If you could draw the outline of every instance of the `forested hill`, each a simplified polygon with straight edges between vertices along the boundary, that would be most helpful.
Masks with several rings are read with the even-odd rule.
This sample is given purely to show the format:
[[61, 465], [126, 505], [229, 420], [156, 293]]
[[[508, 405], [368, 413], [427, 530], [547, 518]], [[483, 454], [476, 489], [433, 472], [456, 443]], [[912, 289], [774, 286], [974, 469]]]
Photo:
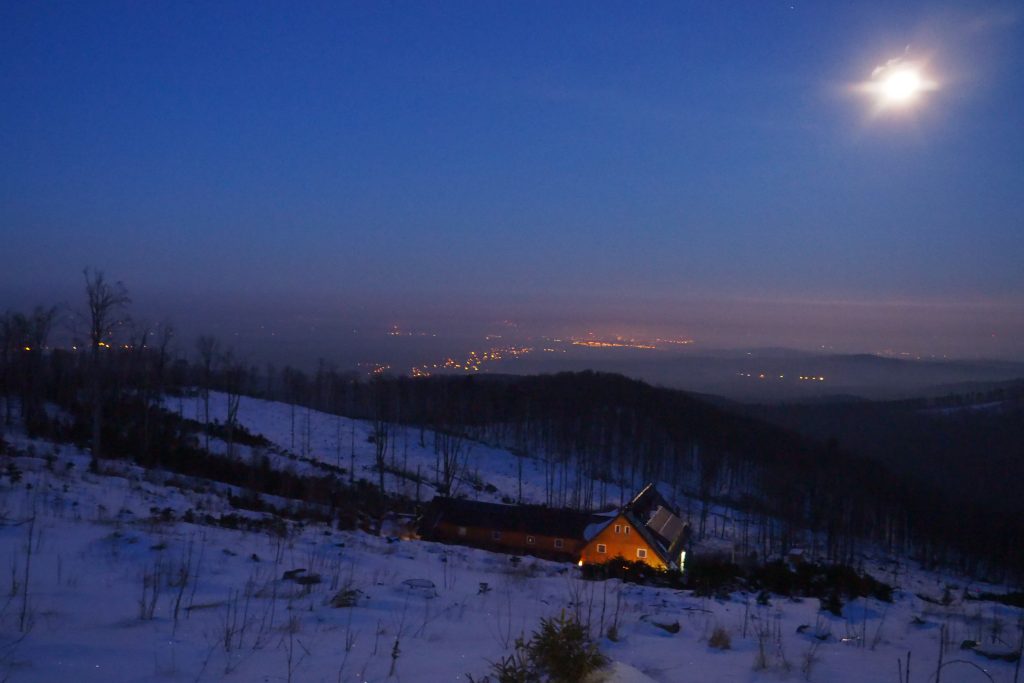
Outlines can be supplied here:
[[[769, 423], [765, 414], [754, 415], [680, 391], [655, 387], [617, 375], [584, 372], [524, 377], [459, 377], [381, 381], [373, 409], [442, 430], [465, 429], [476, 438], [549, 458], [553, 464], [551, 502], [585, 505], [593, 499], [591, 490], [571, 488], [576, 480], [558, 475], [558, 469], [587, 473], [581, 480], [608, 479], [630, 487], [654, 478], [685, 486], [701, 500], [726, 502], [755, 513], [770, 513], [795, 528], [811, 528], [827, 535], [829, 552], [838, 559], [849, 555], [861, 540], [869, 539], [894, 552], [909, 552], [927, 562], [954, 563], [967, 572], [988, 572], [1000, 567], [1024, 568], [1024, 525], [1016, 518], [999, 513], [1001, 502], [977, 495], [960, 506], [951, 506], [940, 476], [922, 477], [911, 467], [894, 468], [883, 458], [864, 458], [862, 450], [845, 448], [846, 440], [822, 439], [808, 431], [804, 437], [789, 425]], [[866, 420], [860, 426], [864, 442], [883, 441], [891, 453], [911, 448], [902, 432], [875, 431], [876, 421]], [[847, 423], [851, 431], [858, 430], [856, 417]]]
[[[471, 376], [418, 378], [376, 377], [368, 381], [321, 364], [316, 373], [247, 366], [203, 337], [197, 364], [171, 354], [167, 334], [159, 344], [94, 345], [89, 354], [46, 349], [45, 343], [25, 343], [23, 351], [0, 356], [0, 385], [6, 398], [4, 424], [16, 404], [29, 434], [71, 441], [90, 449], [97, 464], [104, 458], [131, 458], [143, 466], [209, 470], [239, 467], [182, 440], [188, 427], [163, 407], [166, 395], [194, 395], [206, 406], [209, 388], [223, 391], [230, 404], [224, 429], [229, 460], [234, 442], [245, 436], [235, 428], [239, 402], [245, 394], [369, 420], [382, 437], [395, 422], [420, 429], [421, 441], [430, 433], [439, 462], [448, 463], [460, 457], [458, 442], [473, 438], [542, 460], [546, 503], [590, 509], [606, 498], [600, 488], [610, 483], [631, 491], [654, 479], [685, 489], [698, 503], [698, 532], [702, 532], [710, 505], [718, 502], [744, 512], [760, 555], [784, 551], [793, 536], [806, 528], [820, 533], [830, 558], [847, 562], [869, 540], [894, 553], [908, 553], [928, 563], [947, 563], [974, 574], [1010, 570], [1024, 576], [1024, 516], [1004, 514], [1013, 501], [1011, 480], [994, 467], [979, 474], [964, 469], [957, 455], [997, 463], [1015, 476], [1021, 469], [1019, 402], [994, 412], [961, 410], [953, 404], [823, 405], [805, 409], [839, 416], [846, 431], [816, 433], [801, 421], [820, 415], [799, 407], [789, 417], [760, 408], [744, 415], [742, 407], [609, 374], [586, 372], [514, 377]], [[962, 473], [981, 495], [951, 496], [942, 475], [920, 476], [930, 453], [941, 445], [952, 476]], [[26, 329], [45, 330], [53, 311], [42, 311], [24, 319]], [[916, 429], [884, 429], [893, 413]], [[917, 459], [896, 460], [894, 454], [910, 452]], [[444, 481], [455, 470], [441, 466]]]
[[948, 507], [988, 510], [990, 522], [998, 524], [1003, 517], [1024, 515], [1024, 497], [1020, 496], [1020, 482], [1024, 481], [1024, 379], [968, 392], [951, 393], [937, 398], [885, 402], [863, 400], [747, 407], [746, 414], [798, 432], [817, 441], [836, 445], [843, 450], [884, 464], [917, 485], [934, 489], [942, 494]]

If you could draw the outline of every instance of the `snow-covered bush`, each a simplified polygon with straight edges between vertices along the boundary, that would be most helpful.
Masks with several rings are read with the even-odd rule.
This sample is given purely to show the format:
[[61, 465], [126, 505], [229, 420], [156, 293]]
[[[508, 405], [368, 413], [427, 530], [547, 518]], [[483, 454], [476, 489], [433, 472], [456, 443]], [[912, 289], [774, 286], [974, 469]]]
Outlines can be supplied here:
[[724, 628], [720, 626], [716, 626], [713, 631], [708, 641], [708, 645], [713, 648], [721, 650], [726, 650], [731, 649], [731, 638], [729, 632]]

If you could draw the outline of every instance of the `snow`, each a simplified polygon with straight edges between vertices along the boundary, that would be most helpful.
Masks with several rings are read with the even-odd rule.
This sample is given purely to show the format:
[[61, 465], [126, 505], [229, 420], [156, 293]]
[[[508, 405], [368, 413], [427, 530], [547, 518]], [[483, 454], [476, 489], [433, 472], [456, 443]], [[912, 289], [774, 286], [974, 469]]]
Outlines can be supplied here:
[[[14, 433], [4, 436], [19, 455], [0, 459], [0, 473], [13, 461], [23, 475], [19, 482], [0, 476], [0, 680], [23, 681], [412, 681], [479, 681], [494, 660], [509, 653], [516, 637], [530, 634], [543, 618], [571, 612], [591, 623], [601, 649], [613, 661], [592, 683], [817, 681], [839, 683], [897, 680], [897, 660], [911, 651], [914, 682], [933, 676], [943, 632], [949, 644], [947, 660], [965, 660], [985, 669], [996, 683], [1013, 681], [1013, 664], [958, 650], [962, 640], [975, 639], [991, 649], [1014, 649], [1021, 610], [996, 604], [963, 600], [965, 590], [1003, 592], [1005, 587], [971, 584], [957, 576], [925, 571], [909, 562], [865, 557], [865, 567], [878, 578], [897, 585], [894, 604], [865, 598], [846, 605], [841, 618], [822, 611], [816, 599], [791, 600], [773, 595], [768, 606], [741, 592], [720, 600], [662, 588], [583, 580], [574, 565], [505, 555], [420, 541], [400, 541], [314, 524], [288, 523], [286, 536], [181, 522], [185, 510], [263, 519], [265, 515], [231, 509], [222, 486], [169, 486], [170, 477], [121, 463], [104, 476], [87, 472], [88, 456], [68, 446], [55, 446]], [[310, 411], [310, 447], [290, 449], [290, 407], [243, 397], [239, 418], [245, 426], [277, 443], [276, 466], [317, 469], [316, 461], [336, 461], [338, 418]], [[481, 444], [472, 444], [472, 468], [498, 492], [473, 492], [492, 501], [517, 492], [517, 455]], [[433, 453], [412, 430], [396, 439], [397, 458], [412, 468], [433, 469]], [[376, 481], [368, 425], [355, 422], [358, 475]], [[525, 459], [524, 499], [543, 502], [543, 464]], [[945, 682], [988, 680], [969, 665], [953, 663], [942, 671]], [[341, 418], [342, 466], [347, 467], [352, 423]], [[730, 649], [715, 649], [708, 642], [716, 627], [729, 634]], [[387, 486], [407, 490], [411, 482], [388, 476]], [[223, 420], [222, 401], [214, 397], [217, 418]], [[299, 409], [295, 425], [305, 427], [304, 409]], [[661, 627], [679, 622], [677, 634]], [[25, 629], [19, 624], [25, 596]], [[938, 604], [949, 588], [950, 604]], [[606, 637], [614, 621], [617, 638]], [[196, 416], [186, 400], [186, 417]], [[434, 494], [424, 485], [423, 499]]]
[[929, 408], [918, 411], [922, 414], [927, 415], [952, 416], [958, 413], [969, 412], [997, 412], [1007, 407], [1008, 401], [999, 400], [989, 402], [965, 405]]
[[[365, 479], [373, 483], [378, 481], [371, 424], [301, 407], [294, 408], [294, 439], [292, 428], [292, 405], [243, 396], [237, 415], [238, 422], [248, 430], [263, 435], [284, 454], [267, 453], [279, 461], [281, 467], [290, 467], [299, 473], [323, 474], [316, 463], [350, 468], [350, 461], [355, 461], [355, 479]], [[490, 502], [503, 502], [503, 496], [514, 502], [519, 498], [519, 468], [522, 467], [522, 503], [546, 503], [544, 462], [536, 458], [519, 457], [508, 450], [470, 441], [467, 446], [465, 471], [455, 482], [452, 494]], [[436, 459], [431, 431], [426, 432], [421, 446], [419, 429], [395, 425], [389, 439], [388, 465], [413, 475], [419, 471], [426, 480], [435, 481]], [[166, 400], [165, 407], [187, 418], [202, 421], [204, 408], [199, 397], [181, 399], [174, 397]], [[416, 498], [416, 482], [390, 473], [385, 474], [385, 487], [388, 491]], [[624, 491], [618, 486], [608, 484], [603, 489], [607, 499], [597, 501], [598, 506], [619, 505], [629, 500], [635, 492]], [[211, 391], [210, 420], [223, 423], [227, 412], [227, 398], [222, 394]], [[425, 482], [419, 488], [420, 500], [429, 500], [438, 492], [432, 484]], [[472, 485], [476, 482], [491, 484], [497, 491], [478, 490]], [[211, 449], [223, 453], [226, 446], [212, 438]], [[251, 449], [239, 448], [247, 454]]]
[[607, 513], [601, 513], [595, 516], [607, 518], [601, 521], [593, 522], [587, 525], [584, 530], [583, 535], [584, 540], [589, 541], [595, 537], [612, 523], [618, 515], [618, 511]]

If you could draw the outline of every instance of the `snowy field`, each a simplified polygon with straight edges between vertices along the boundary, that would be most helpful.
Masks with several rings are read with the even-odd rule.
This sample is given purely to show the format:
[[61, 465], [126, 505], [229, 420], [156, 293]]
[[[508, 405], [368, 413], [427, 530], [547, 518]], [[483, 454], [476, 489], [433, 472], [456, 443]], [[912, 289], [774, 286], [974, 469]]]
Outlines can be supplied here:
[[[907, 563], [864, 566], [878, 578], [897, 585], [894, 604], [862, 599], [845, 606], [842, 618], [820, 610], [817, 599], [791, 600], [773, 596], [768, 605], [740, 592], [719, 600], [666, 589], [580, 580], [576, 566], [418, 541], [397, 541], [315, 525], [288, 524], [286, 535], [183, 522], [185, 512], [238, 515], [258, 522], [263, 516], [231, 509], [219, 488], [196, 492], [165, 485], [164, 477], [122, 464], [119, 476], [89, 474], [84, 453], [9, 434], [6, 438], [19, 455], [2, 459], [0, 482], [0, 681], [455, 681], [480, 680], [494, 660], [510, 652], [515, 637], [533, 632], [542, 617], [575, 614], [588, 624], [612, 664], [597, 680], [717, 683], [739, 681], [895, 682], [909, 652], [912, 682], [934, 681], [941, 638], [947, 643], [941, 682], [1014, 681], [1014, 665], [959, 648], [969, 638], [992, 652], [1016, 651], [1021, 611], [991, 603], [962, 600], [964, 592], [1005, 590], [917, 570]], [[289, 406], [243, 398], [240, 421], [287, 451], [335, 462], [339, 424], [335, 417], [310, 412], [310, 443], [292, 448]], [[492, 499], [517, 493], [517, 456], [476, 443], [470, 459], [480, 478], [498, 488]], [[399, 434], [396, 457], [422, 469], [433, 468], [434, 453], [410, 430], [407, 451]], [[367, 425], [356, 423], [356, 463], [361, 476], [375, 482]], [[541, 464], [529, 459], [523, 496], [529, 500], [543, 499]], [[351, 447], [351, 423], [341, 420], [345, 448]], [[278, 455], [281, 466], [317, 467]], [[196, 404], [181, 403], [185, 416], [195, 418]], [[295, 424], [305, 430], [305, 409], [298, 409]], [[388, 487], [409, 485], [389, 478]], [[351, 451], [342, 449], [345, 468]]]

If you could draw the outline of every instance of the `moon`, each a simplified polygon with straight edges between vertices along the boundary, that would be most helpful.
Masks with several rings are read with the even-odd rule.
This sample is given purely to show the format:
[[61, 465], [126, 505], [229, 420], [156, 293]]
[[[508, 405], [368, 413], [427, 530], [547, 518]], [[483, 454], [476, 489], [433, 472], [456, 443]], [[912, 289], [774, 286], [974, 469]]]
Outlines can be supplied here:
[[916, 99], [924, 91], [925, 83], [919, 72], [911, 68], [904, 68], [896, 71], [888, 75], [880, 82], [879, 95], [884, 102], [891, 105], [904, 105]]
[[874, 69], [869, 79], [860, 84], [856, 89], [870, 96], [875, 102], [874, 113], [879, 114], [888, 111], [908, 110], [921, 104], [926, 94], [938, 88], [938, 84], [928, 75], [924, 64], [895, 58]]

